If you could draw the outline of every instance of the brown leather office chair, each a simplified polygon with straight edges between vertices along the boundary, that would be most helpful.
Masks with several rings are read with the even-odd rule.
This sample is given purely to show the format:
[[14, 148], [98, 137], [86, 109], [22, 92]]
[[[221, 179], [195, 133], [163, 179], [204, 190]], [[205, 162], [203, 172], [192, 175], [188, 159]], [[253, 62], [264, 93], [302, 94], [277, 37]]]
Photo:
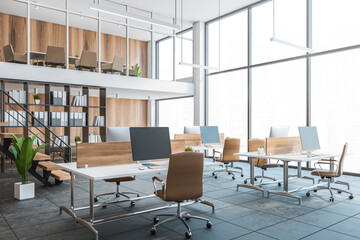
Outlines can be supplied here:
[[[137, 64], [133, 66], [129, 69], [129, 76], [136, 76], [137, 69], [139, 65]], [[121, 73], [122, 75], [126, 75], [126, 69], [125, 67]]]
[[[256, 179], [261, 179], [260, 181], [260, 185], [263, 181], [263, 179], [269, 179], [274, 181], [278, 180], [276, 178], [265, 176], [265, 171], [269, 168], [276, 168], [282, 166], [279, 164], [275, 163], [271, 163], [267, 160], [269, 159], [263, 159], [255, 158], [254, 161], [254, 166], [262, 169], [262, 175], [260, 176], [254, 176], [256, 182], [258, 180]], [[265, 145], [265, 140], [261, 139], [250, 139], [248, 142], [249, 153], [250, 152], [257, 152], [258, 150], [258, 148], [266, 146]], [[244, 180], [245, 185], [250, 178], [248, 178]], [[279, 181], [278, 186], [281, 186], [281, 184]]]
[[[125, 198], [129, 199], [131, 198], [127, 195], [130, 194], [132, 194], [138, 196], [136, 197], [140, 197], [141, 196], [137, 193], [133, 192], [121, 192], [120, 189], [120, 183], [123, 182], [134, 181], [135, 179], [136, 181], [135, 176], [125, 176], [127, 177], [122, 177], [110, 179], [103, 180], [106, 182], [110, 182], [111, 183], [115, 182], [117, 186], [116, 187], [116, 192], [106, 193], [100, 194], [95, 196], [94, 201], [97, 202], [99, 201], [99, 197], [101, 196], [105, 196], [110, 195], [103, 203], [103, 207], [106, 207], [106, 203], [111, 202], [114, 198], [118, 198], [121, 196], [125, 197]], [[134, 206], [136, 204], [134, 203], [136, 202], [132, 201], [130, 202], [131, 206]]]
[[[235, 170], [229, 170], [229, 166], [227, 166], [231, 163], [237, 162], [240, 160], [239, 156], [235, 156], [234, 153], [239, 153], [240, 151], [240, 139], [232, 138], [227, 138], [229, 139], [225, 139], [224, 145], [223, 152], [214, 151], [214, 159], [215, 161], [223, 163], [225, 165], [225, 169], [217, 170], [216, 170], [211, 174], [216, 178], [217, 178], [217, 174], [215, 173], [225, 172], [232, 176], [232, 179], [235, 179], [235, 174], [233, 173], [240, 173], [242, 178], [244, 176], [243, 173], [243, 169], [240, 167], [234, 167], [232, 168], [240, 169], [240, 172]], [[220, 157], [216, 157], [217, 152], [219, 155], [220, 153]]]
[[113, 74], [115, 72], [122, 72], [123, 70], [123, 58], [118, 56], [115, 56], [112, 63], [102, 63], [101, 65], [101, 69], [104, 73], [111, 72]]
[[45, 58], [45, 64], [47, 67], [50, 66], [60, 66], [64, 68], [65, 66], [66, 59], [65, 54], [65, 50], [63, 47], [49, 46], [48, 46]]
[[89, 69], [91, 71], [95, 71], [95, 70], [97, 66], [97, 56], [96, 52], [94, 52], [83, 50], [81, 55], [80, 59], [79, 59], [75, 61], [75, 67], [79, 70], [85, 69]]
[[[151, 230], [151, 234], [156, 234], [156, 227], [164, 223], [174, 219], [180, 219], [187, 229], [185, 236], [190, 239], [191, 235], [191, 230], [185, 220], [192, 218], [202, 220], [207, 222], [206, 224], [207, 228], [211, 228], [212, 224], [208, 219], [190, 215], [186, 212], [181, 212], [181, 203], [188, 200], [199, 200], [203, 193], [203, 170], [204, 162], [203, 153], [191, 152], [184, 152], [170, 155], [169, 166], [167, 176], [166, 183], [158, 177], [153, 177], [153, 182], [156, 195], [165, 201], [173, 201], [178, 203], [177, 214], [160, 214], [155, 216], [154, 219], [155, 224]], [[163, 189], [157, 190], [155, 180], [160, 181]], [[159, 216], [168, 216], [169, 218], [159, 223]], [[205, 203], [208, 205], [214, 205]]]
[[[311, 191], [317, 192], [319, 190], [328, 189], [331, 195], [330, 200], [332, 203], [334, 200], [333, 194], [332, 190], [337, 190], [339, 194], [340, 193], [344, 192], [350, 194], [349, 198], [353, 200], [353, 194], [349, 191], [337, 188], [335, 188], [331, 187], [332, 181], [333, 178], [337, 178], [342, 176], [343, 172], [343, 166], [345, 157], [346, 157], [348, 145], [349, 144], [345, 143], [342, 154], [339, 161], [330, 159], [323, 159], [314, 164], [318, 166], [315, 170], [311, 171], [311, 175], [318, 176], [327, 180], [327, 186], [319, 186], [307, 192], [306, 195], [309, 196]], [[326, 165], [330, 166], [332, 164], [337, 167], [336, 168], [335, 170], [330, 170], [324, 169], [323, 170], [322, 165]]]
[[14, 52], [13, 48], [11, 44], [10, 44], [3, 46], [3, 50], [4, 54], [5, 62], [10, 62], [23, 64], [27, 64], [27, 57], [26, 55], [14, 53]]

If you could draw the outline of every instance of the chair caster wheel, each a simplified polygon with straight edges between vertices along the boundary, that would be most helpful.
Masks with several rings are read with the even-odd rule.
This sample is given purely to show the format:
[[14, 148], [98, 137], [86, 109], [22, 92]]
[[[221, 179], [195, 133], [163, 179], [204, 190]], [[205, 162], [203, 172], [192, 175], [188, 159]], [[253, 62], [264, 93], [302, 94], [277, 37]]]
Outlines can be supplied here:
[[116, 197], [119, 198], [120, 196], [120, 194], [116, 194]]
[[192, 233], [190, 232], [185, 232], [185, 237], [188, 239], [190, 239], [192, 235]]
[[229, 175], [231, 175], [230, 171], [228, 174]]
[[343, 192], [339, 190], [340, 191], [336, 191], [340, 194]]
[[309, 197], [310, 195], [309, 191], [308, 193], [307, 191], [306, 196]]
[[155, 235], [156, 233], [156, 229], [153, 227], [150, 232], [152, 234], [150, 235]]
[[103, 205], [102, 208], [106, 208], [107, 206], [108, 205]]
[[235, 177], [233, 175], [232, 179], [235, 180]]
[[334, 198], [332, 196], [330, 199], [330, 202], [334, 202]]
[[191, 219], [189, 217], [185, 217], [186, 222], [187, 221]]
[[206, 226], [209, 230], [212, 226], [212, 223], [211, 222], [207, 222], [206, 225]]
[[213, 176], [215, 176], [215, 173], [212, 173]]
[[99, 200], [96, 196], [94, 199], [94, 202], [98, 202]]
[[257, 178], [254, 178], [254, 181], [257, 181]]
[[241, 177], [244, 177], [244, 174], [241, 174]]
[[278, 183], [278, 186], [281, 187], [283, 185], [280, 183]]
[[314, 190], [314, 192], [317, 192], [317, 190]]
[[247, 180], [244, 180], [244, 184], [247, 184]]
[[350, 194], [349, 199], [353, 199], [353, 195], [351, 195]]
[[130, 204], [132, 207], [135, 206], [135, 202], [133, 201], [131, 201]]
[[[158, 223], [159, 222], [159, 218], [158, 217], [154, 217], [153, 220], [154, 223]], [[154, 227], [153, 229], [155, 229]], [[156, 233], [156, 230], [155, 231]]]
[[214, 178], [217, 179], [217, 176], [215, 174]]

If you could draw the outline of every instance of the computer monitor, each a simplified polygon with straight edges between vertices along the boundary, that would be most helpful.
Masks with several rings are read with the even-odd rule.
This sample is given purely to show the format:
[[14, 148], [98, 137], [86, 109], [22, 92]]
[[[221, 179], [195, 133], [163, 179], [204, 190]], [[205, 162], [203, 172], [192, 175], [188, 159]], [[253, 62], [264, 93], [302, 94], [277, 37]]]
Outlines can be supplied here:
[[270, 133], [269, 137], [271, 138], [280, 137], [288, 137], [289, 129], [289, 127], [287, 126], [272, 126], [270, 129]]
[[107, 142], [121, 142], [130, 141], [130, 132], [129, 127], [109, 127], [107, 131]]
[[299, 132], [301, 140], [302, 148], [303, 151], [312, 151], [320, 149], [320, 145], [317, 130], [317, 128], [312, 126], [313, 127], [299, 127]]
[[202, 133], [200, 131], [200, 126], [184, 126], [184, 134], [198, 134]]
[[148, 160], [169, 158], [171, 153], [171, 147], [169, 131], [169, 127], [130, 127], [130, 133], [132, 153], [133, 161], [141, 161]]
[[200, 128], [202, 143], [205, 144], [216, 143], [220, 143], [220, 140], [218, 128], [217, 126], [201, 126]]

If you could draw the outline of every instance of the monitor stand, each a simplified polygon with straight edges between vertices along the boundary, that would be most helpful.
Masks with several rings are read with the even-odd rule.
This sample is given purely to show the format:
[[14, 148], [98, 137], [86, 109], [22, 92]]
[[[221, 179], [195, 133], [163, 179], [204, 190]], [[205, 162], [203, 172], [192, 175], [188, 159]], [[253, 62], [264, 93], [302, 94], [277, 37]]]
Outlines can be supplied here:
[[140, 169], [138, 170], [145, 170], [146, 168], [151, 169], [152, 169], [152, 167], [151, 160], [144, 160], [140, 161], [140, 162], [142, 166], [138, 168]]

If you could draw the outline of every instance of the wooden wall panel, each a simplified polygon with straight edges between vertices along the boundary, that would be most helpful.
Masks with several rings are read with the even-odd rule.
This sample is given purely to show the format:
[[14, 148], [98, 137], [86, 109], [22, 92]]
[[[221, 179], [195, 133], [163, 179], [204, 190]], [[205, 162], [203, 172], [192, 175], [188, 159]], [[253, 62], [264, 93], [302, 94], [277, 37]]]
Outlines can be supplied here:
[[142, 72], [141, 77], [147, 77], [147, 42], [144, 42], [132, 39], [129, 39], [129, 52], [130, 50], [129, 57], [129, 62], [130, 66], [133, 66], [138, 63], [140, 65], [141, 69]]
[[[97, 32], [76, 28], [70, 27], [69, 30], [69, 55], [74, 57], [77, 53], [80, 57], [81, 56], [81, 52], [84, 50], [96, 52], [98, 55], [98, 36]], [[105, 45], [101, 48], [107, 49]]]
[[113, 35], [106, 34], [102, 34], [101, 39], [102, 45], [106, 46], [108, 50], [109, 51], [102, 51], [102, 59], [106, 61], [113, 61], [114, 56], [119, 56], [123, 58], [124, 65], [125, 63], [126, 65], [126, 38], [118, 37], [117, 37]]
[[147, 100], [122, 99], [108, 98], [107, 101], [107, 127], [147, 127]]

